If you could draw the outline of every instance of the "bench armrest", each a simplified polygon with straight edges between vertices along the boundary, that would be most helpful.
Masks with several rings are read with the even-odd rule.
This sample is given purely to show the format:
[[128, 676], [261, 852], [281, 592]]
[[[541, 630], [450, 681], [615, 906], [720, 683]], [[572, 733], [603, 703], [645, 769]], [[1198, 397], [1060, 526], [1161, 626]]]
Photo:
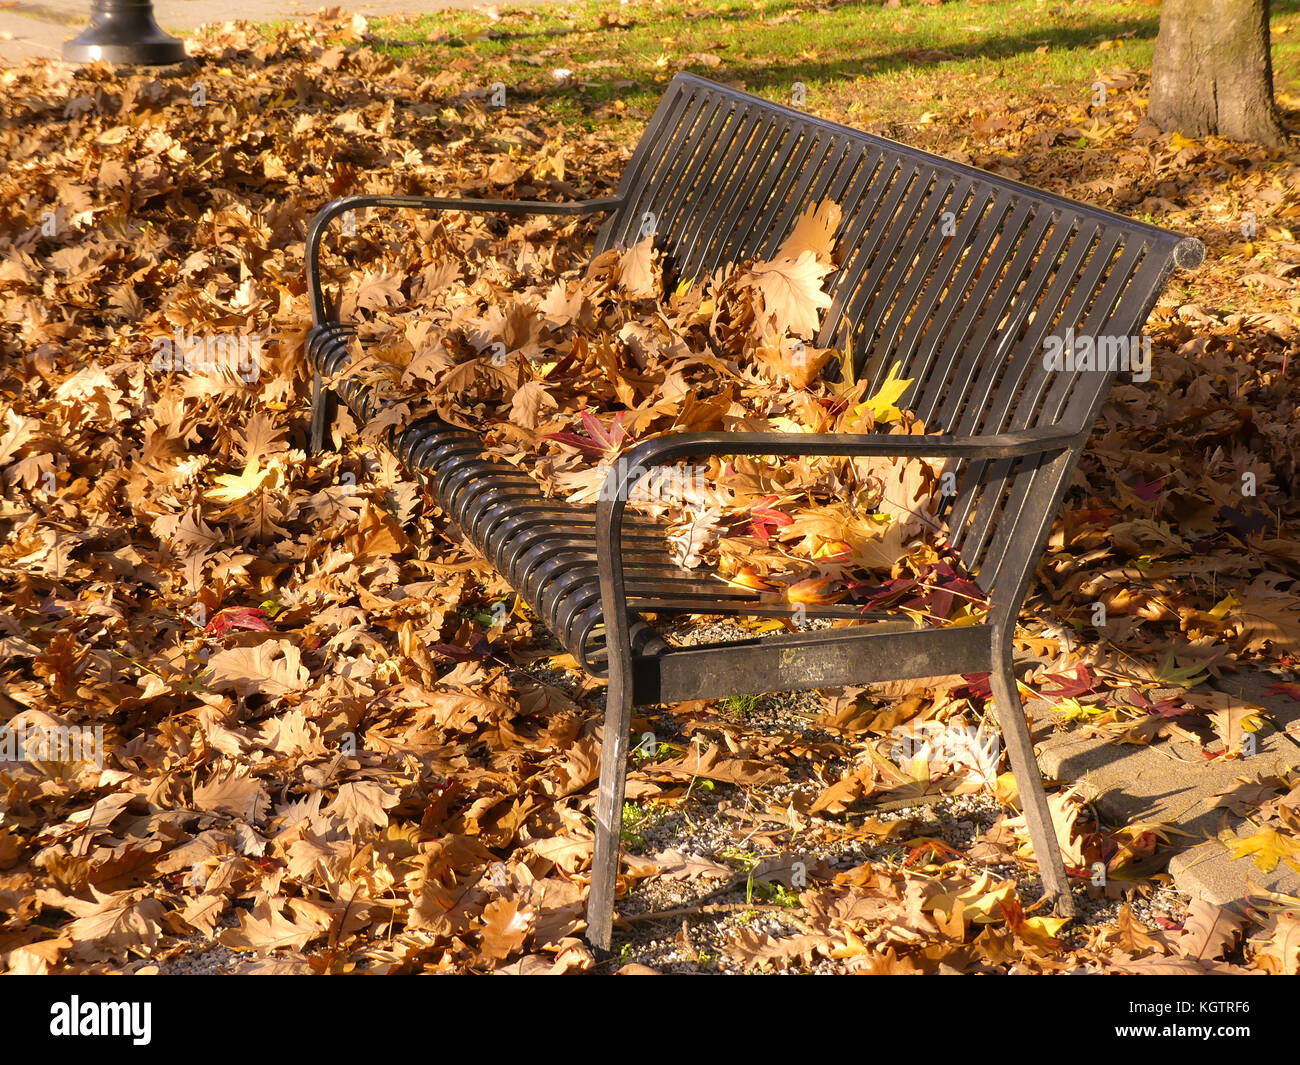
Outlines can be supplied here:
[[[962, 437], [945, 434], [917, 435], [828, 433], [750, 433], [702, 432], [667, 434], [639, 443], [620, 458], [619, 469], [629, 487], [650, 468], [691, 456], [730, 455], [770, 455], [848, 457], [912, 457], [977, 459], [1016, 458], [1059, 451], [1084, 443], [1087, 434], [1074, 429], [1049, 428], [1006, 432], [993, 435]], [[619, 492], [612, 473], [601, 492], [615, 499]]]
[[689, 432], [663, 435], [637, 444], [620, 458], [602, 486], [596, 514], [596, 546], [603, 612], [611, 671], [631, 669], [621, 539], [623, 513], [632, 488], [654, 467], [692, 456], [725, 455], [776, 455], [799, 456], [954, 458], [972, 460], [1011, 459], [1064, 451], [1085, 444], [1088, 431], [1048, 428], [1016, 431], [984, 436], [920, 435]]
[[319, 276], [320, 247], [327, 227], [334, 219], [352, 210], [374, 207], [402, 208], [429, 211], [456, 211], [521, 215], [542, 214], [581, 216], [609, 210], [621, 204], [620, 196], [572, 202], [523, 201], [365, 194], [348, 196], [331, 201], [314, 216], [308, 228], [306, 238], [306, 260], [307, 288], [314, 326], [325, 323], [326, 314]]

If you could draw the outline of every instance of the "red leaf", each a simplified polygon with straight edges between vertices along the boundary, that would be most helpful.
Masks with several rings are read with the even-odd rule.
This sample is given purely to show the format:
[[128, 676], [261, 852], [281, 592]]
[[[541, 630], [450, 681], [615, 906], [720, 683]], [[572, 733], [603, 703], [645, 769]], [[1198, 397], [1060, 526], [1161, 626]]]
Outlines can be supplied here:
[[261, 608], [236, 607], [223, 609], [210, 619], [204, 630], [207, 634], [218, 637], [233, 629], [241, 629], [257, 631], [272, 631], [272, 627], [268, 622], [266, 612]]

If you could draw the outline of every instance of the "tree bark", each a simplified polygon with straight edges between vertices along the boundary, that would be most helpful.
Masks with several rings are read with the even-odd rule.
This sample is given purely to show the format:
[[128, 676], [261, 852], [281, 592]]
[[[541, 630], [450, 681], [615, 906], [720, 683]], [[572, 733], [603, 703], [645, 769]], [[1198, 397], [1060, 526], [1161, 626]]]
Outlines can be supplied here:
[[1270, 49], [1269, 0], [1163, 0], [1149, 98], [1149, 117], [1158, 127], [1192, 136], [1215, 134], [1231, 139], [1278, 147], [1285, 136], [1274, 105]]

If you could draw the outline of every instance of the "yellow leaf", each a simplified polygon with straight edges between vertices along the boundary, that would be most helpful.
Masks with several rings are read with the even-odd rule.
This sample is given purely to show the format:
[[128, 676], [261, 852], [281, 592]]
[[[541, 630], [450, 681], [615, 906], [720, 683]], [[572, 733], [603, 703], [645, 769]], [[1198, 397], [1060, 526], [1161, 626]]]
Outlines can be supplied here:
[[1272, 872], [1280, 860], [1300, 873], [1300, 864], [1292, 856], [1300, 857], [1300, 841], [1282, 835], [1272, 828], [1266, 826], [1248, 838], [1232, 840], [1227, 842], [1234, 861], [1253, 855], [1255, 867], [1264, 872]]
[[1016, 887], [1014, 881], [994, 881], [987, 872], [982, 872], [976, 880], [962, 891], [942, 892], [937, 894], [924, 904], [924, 908], [942, 911], [946, 915], [950, 915], [956, 907], [960, 906], [964, 920], [971, 923], [984, 924], [1000, 922], [1004, 919], [1002, 904], [1011, 902], [1016, 896]]
[[829, 577], [807, 578], [787, 587], [785, 591], [785, 599], [791, 603], [827, 604], [836, 602], [846, 594], [844, 590], [827, 591], [835, 578]]
[[901, 364], [897, 363], [890, 368], [886, 379], [875, 394], [860, 404], [856, 410], [859, 415], [865, 410], [870, 411], [877, 424], [886, 424], [901, 417], [901, 412], [895, 404], [915, 379], [900, 379], [897, 375], [901, 368]]
[[1019, 810], [1019, 800], [1018, 785], [1012, 772], [1009, 771], [998, 776], [995, 783], [995, 796], [998, 802], [1005, 806]]
[[261, 487], [264, 482], [272, 472], [271, 468], [260, 470], [258, 460], [252, 457], [241, 475], [218, 475], [215, 479], [219, 486], [204, 493], [205, 497], [220, 503], [229, 504], [245, 498]]
[[1220, 601], [1208, 612], [1209, 616], [1217, 620], [1222, 620], [1227, 616], [1228, 611], [1234, 607], [1241, 605], [1239, 600], [1234, 596], [1230, 594]]
[[1025, 919], [1022, 925], [1016, 930], [1016, 934], [1024, 941], [1041, 948], [1050, 948], [1058, 933], [1071, 920], [1067, 918], [1056, 918], [1039, 916]]
[[1195, 139], [1187, 137], [1177, 132], [1172, 135], [1171, 142], [1171, 146], [1176, 150], [1201, 147], [1201, 143]]

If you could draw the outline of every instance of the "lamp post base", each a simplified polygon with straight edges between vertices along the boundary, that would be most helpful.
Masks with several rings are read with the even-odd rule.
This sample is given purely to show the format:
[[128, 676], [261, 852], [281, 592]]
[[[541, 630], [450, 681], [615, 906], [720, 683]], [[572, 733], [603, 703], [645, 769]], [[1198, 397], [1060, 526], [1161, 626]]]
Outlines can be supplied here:
[[162, 65], [178, 63], [186, 58], [183, 42], [163, 32], [154, 19], [152, 0], [94, 0], [91, 11], [91, 24], [76, 38], [65, 41], [62, 48], [62, 57], [65, 61], [83, 63], [101, 60], [114, 64]]

